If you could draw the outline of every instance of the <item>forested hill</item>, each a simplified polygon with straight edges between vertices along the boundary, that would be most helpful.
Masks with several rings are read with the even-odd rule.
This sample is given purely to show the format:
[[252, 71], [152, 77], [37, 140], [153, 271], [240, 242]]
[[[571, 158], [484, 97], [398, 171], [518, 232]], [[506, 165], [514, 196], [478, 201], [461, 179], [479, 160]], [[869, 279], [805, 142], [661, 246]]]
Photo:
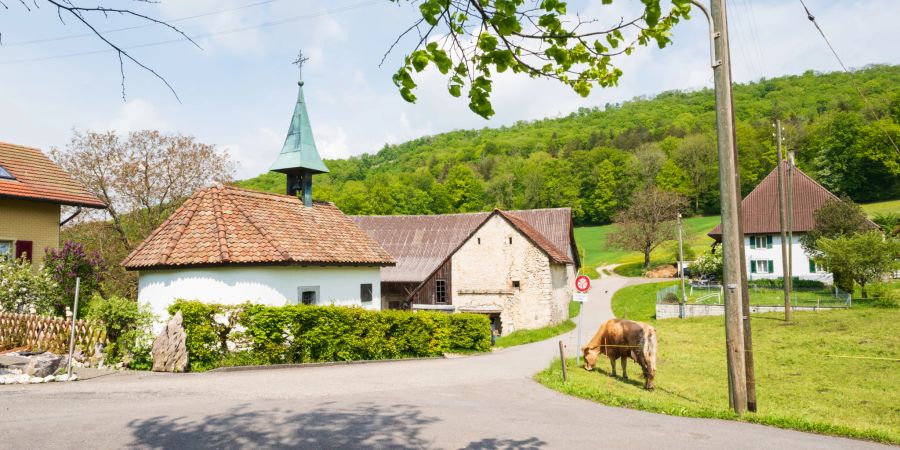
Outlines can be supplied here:
[[[519, 123], [508, 127], [454, 131], [385, 147], [376, 154], [326, 161], [332, 173], [315, 176], [314, 197], [334, 202], [347, 214], [424, 214], [486, 210], [494, 207], [514, 209], [571, 206], [577, 223], [606, 223], [616, 211], [624, 207], [631, 194], [651, 183], [686, 195], [696, 213], [718, 212], [718, 188], [713, 91], [707, 89], [689, 92], [673, 91], [600, 108], [582, 109], [566, 117]], [[887, 138], [887, 132], [900, 144], [900, 66], [873, 66], [853, 73], [808, 73], [734, 86], [742, 189], [746, 195], [775, 165], [774, 118], [782, 118], [787, 149], [796, 150], [798, 166], [832, 191], [861, 203], [900, 197], [900, 156]], [[284, 175], [270, 173], [239, 182], [240, 186], [283, 193]], [[868, 107], [854, 88], [854, 84], [869, 98]]]

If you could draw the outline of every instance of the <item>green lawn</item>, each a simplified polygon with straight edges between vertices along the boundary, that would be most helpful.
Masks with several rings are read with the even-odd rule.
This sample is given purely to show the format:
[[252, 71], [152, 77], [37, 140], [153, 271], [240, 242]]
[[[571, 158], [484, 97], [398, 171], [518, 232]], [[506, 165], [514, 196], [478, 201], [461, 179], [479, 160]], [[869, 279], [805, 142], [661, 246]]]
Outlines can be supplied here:
[[628, 382], [608, 377], [608, 363], [605, 359], [593, 373], [576, 367], [573, 360], [568, 361], [569, 382], [562, 383], [558, 360], [535, 378], [552, 389], [607, 404], [682, 416], [734, 419], [808, 431], [867, 439], [896, 444], [900, 442], [900, 394], [895, 382], [900, 378], [900, 335], [894, 326], [900, 319], [900, 310], [862, 307], [824, 312], [796, 312], [794, 322], [786, 325], [779, 314], [753, 315], [752, 320], [759, 412], [738, 419], [728, 408], [723, 325], [723, 317], [652, 320], [656, 290], [673, 282], [628, 287], [617, 292], [613, 299], [613, 309], [617, 316], [652, 322], [660, 338], [655, 392], [642, 390], [639, 368], [632, 364]]
[[[639, 276], [642, 271], [639, 264], [643, 262], [642, 253], [606, 248], [606, 240], [609, 233], [614, 231], [614, 225], [603, 225], [600, 226], [577, 227], [574, 232], [579, 250], [582, 254], [582, 264], [590, 276], [595, 274], [594, 268], [609, 264], [632, 264], [634, 270], [627, 268], [622, 268], [620, 274], [631, 276]], [[719, 216], [700, 216], [684, 219], [684, 228], [686, 253], [690, 248], [697, 256], [706, 251], [712, 243], [712, 239], [705, 234], [711, 231], [720, 221]], [[863, 209], [870, 217], [889, 212], [900, 213], [900, 200], [888, 201], [861, 205]], [[651, 254], [651, 260], [653, 265], [672, 263], [672, 244], [664, 245]]]

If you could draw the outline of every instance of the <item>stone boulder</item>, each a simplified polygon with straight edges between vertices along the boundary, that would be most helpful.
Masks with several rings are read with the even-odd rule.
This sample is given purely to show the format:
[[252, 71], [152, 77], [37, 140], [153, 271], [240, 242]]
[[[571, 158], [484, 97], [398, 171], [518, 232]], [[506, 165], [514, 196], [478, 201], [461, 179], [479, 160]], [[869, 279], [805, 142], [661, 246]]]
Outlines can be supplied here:
[[23, 373], [30, 362], [30, 358], [12, 353], [14, 354], [4, 354], [0, 355], [0, 368], [9, 370], [18, 373]]
[[55, 374], [59, 367], [63, 357], [50, 352], [45, 352], [40, 354], [29, 357], [29, 362], [24, 371], [24, 373], [32, 377], [43, 378]]
[[182, 312], [178, 311], [167, 324], [165, 328], [157, 337], [154, 341], [151, 352], [153, 363], [152, 370], [158, 372], [184, 372], [188, 362], [188, 352], [186, 346], [186, 333], [183, 326]]

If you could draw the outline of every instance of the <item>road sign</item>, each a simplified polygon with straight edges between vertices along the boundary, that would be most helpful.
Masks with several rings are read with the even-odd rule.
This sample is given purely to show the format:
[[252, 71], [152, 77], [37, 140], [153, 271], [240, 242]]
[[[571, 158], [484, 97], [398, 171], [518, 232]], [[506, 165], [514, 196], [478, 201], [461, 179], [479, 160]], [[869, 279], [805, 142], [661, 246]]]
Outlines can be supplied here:
[[577, 293], [573, 293], [573, 301], [575, 301], [581, 303], [585, 303], [587, 302], [589, 297], [588, 293], [584, 292], [575, 292]]
[[590, 290], [590, 280], [587, 276], [581, 275], [576, 278], [575, 283], [575, 287], [577, 291], [582, 292], [586, 292]]

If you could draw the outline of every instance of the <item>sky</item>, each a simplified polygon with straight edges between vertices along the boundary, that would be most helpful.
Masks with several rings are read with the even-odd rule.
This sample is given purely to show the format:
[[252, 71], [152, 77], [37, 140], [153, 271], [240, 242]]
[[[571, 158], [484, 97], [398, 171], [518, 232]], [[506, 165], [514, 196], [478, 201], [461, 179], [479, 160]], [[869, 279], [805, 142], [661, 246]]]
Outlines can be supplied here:
[[[124, 5], [177, 26], [196, 40], [199, 49], [166, 28], [123, 16], [94, 17], [92, 23], [100, 30], [128, 29], [104, 34], [166, 79], [177, 92], [180, 102], [157, 77], [125, 61], [126, 101], [122, 99], [119, 59], [97, 38], [71, 17], [58, 18], [55, 10], [38, 0], [39, 9], [8, 0], [8, 9], [0, 9], [0, 141], [43, 148], [64, 147], [75, 130], [128, 132], [145, 128], [185, 134], [227, 150], [238, 164], [237, 179], [264, 173], [280, 151], [296, 98], [298, 71], [291, 63], [301, 48], [310, 59], [303, 69], [305, 95], [318, 149], [326, 159], [376, 152], [384, 146], [451, 130], [503, 126], [519, 121], [564, 116], [581, 107], [595, 107], [674, 89], [697, 89], [712, 86], [707, 23], [699, 12], [675, 27], [672, 45], [663, 49], [643, 47], [618, 61], [624, 73], [617, 87], [599, 89], [584, 99], [557, 82], [503, 74], [496, 76], [493, 102], [496, 115], [487, 121], [468, 110], [466, 100], [449, 97], [445, 80], [433, 70], [418, 75], [417, 103], [403, 102], [390, 78], [416, 43], [415, 35], [401, 41], [380, 67], [382, 57], [400, 33], [417, 18], [417, 7], [402, 0], [399, 5], [385, 0], [163, 0], [157, 4], [142, 4], [125, 0], [104, 2], [109, 8]], [[728, 2], [734, 78], [738, 83], [811, 70], [832, 72], [840, 67], [806, 16], [799, 0], [733, 0]], [[805, 0], [847, 66], [900, 63], [900, 29], [895, 22], [900, 15], [900, 0]], [[598, 19], [598, 24], [614, 23], [640, 8], [639, 0], [618, 0], [608, 7], [597, 0], [569, 1], [569, 14]], [[94, 5], [91, 0], [79, 0], [77, 4]]]

